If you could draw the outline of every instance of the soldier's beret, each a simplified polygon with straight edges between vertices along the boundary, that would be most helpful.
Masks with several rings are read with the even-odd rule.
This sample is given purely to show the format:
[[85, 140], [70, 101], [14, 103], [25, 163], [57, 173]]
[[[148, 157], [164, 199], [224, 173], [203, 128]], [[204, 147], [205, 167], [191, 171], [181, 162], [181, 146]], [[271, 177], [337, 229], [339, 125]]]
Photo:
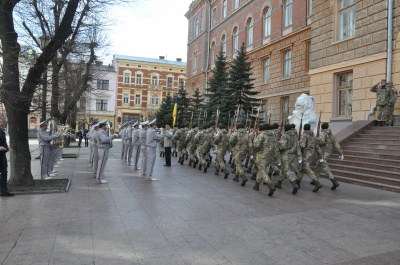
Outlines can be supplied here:
[[291, 129], [295, 129], [296, 127], [296, 125], [295, 124], [291, 124]]
[[264, 131], [269, 130], [270, 126], [267, 124], [264, 124], [260, 125], [260, 126], [259, 130], [262, 131]]
[[304, 127], [304, 131], [307, 131], [311, 129], [311, 125], [309, 124], [305, 124]]
[[236, 128], [239, 129], [245, 128], [245, 125], [241, 123], [240, 123], [238, 124], [237, 124]]
[[279, 124], [275, 123], [272, 125], [272, 129], [278, 129], [279, 128]]
[[290, 131], [292, 127], [291, 128], [291, 124], [286, 124], [284, 128], [285, 128], [285, 131]]
[[322, 129], [328, 129], [329, 128], [329, 124], [327, 123], [323, 123], [321, 126]]

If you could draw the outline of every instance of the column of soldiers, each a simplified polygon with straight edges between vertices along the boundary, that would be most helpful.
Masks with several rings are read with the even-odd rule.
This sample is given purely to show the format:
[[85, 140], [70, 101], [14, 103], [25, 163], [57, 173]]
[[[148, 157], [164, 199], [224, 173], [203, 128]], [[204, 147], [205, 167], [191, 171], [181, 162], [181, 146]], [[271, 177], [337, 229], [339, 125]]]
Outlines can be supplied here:
[[397, 100], [398, 94], [397, 89], [393, 86], [392, 82], [388, 82], [384, 79], [382, 79], [381, 82], [373, 86], [369, 91], [376, 93], [377, 97], [376, 107], [377, 111], [377, 126], [393, 126], [393, 113], [395, 104]]

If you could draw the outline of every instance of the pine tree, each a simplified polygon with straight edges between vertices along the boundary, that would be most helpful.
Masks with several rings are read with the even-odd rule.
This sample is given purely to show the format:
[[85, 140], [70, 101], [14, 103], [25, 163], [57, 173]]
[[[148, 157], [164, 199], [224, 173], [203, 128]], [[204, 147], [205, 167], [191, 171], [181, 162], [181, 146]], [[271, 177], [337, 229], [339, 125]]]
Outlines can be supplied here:
[[199, 90], [200, 89], [196, 89], [190, 99], [190, 105], [189, 109], [190, 113], [189, 122], [192, 114], [193, 112], [193, 117], [192, 122], [193, 124], [198, 122], [200, 110], [203, 108], [204, 104], [203, 105], [204, 100]]
[[251, 78], [252, 72], [251, 63], [247, 61], [245, 44], [243, 43], [239, 50], [237, 55], [231, 64], [231, 68], [229, 72], [229, 88], [231, 96], [229, 100], [231, 104], [230, 111], [235, 111], [240, 103], [244, 113], [251, 112], [252, 108], [258, 106], [257, 100], [253, 97], [260, 93], [254, 90], [254, 86], [253, 81], [256, 79]]
[[212, 75], [208, 83], [208, 90], [206, 95], [208, 100], [204, 108], [207, 114], [208, 121], [214, 123], [216, 118], [217, 109], [219, 108], [220, 112], [220, 117], [218, 121], [226, 124], [228, 116], [229, 108], [229, 99], [228, 80], [229, 78], [228, 69], [224, 52], [221, 50], [216, 59], [215, 63], [215, 67], [212, 71]]
[[160, 127], [164, 127], [166, 123], [172, 125], [173, 120], [172, 116], [173, 106], [173, 99], [169, 92], [165, 98], [163, 98], [163, 99], [159, 109], [158, 110], [156, 114], [157, 123]]
[[178, 105], [177, 124], [179, 125], [188, 126], [190, 121], [191, 116], [191, 112], [189, 110], [190, 103], [190, 99], [188, 98], [186, 89], [183, 86], [179, 89], [178, 94]]

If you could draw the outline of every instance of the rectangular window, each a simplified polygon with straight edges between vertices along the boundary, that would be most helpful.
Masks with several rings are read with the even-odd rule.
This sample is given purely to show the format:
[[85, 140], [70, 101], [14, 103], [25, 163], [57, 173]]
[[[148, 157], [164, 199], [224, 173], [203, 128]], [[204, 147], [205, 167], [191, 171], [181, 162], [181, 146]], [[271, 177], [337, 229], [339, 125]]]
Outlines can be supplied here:
[[290, 78], [291, 74], [291, 50], [284, 52], [283, 59], [283, 79]]
[[356, 0], [339, 0], [339, 40], [342, 40], [354, 36], [355, 32], [355, 17], [356, 11], [355, 6]]
[[239, 0], [234, 0], [234, 9], [237, 9], [239, 6]]
[[268, 101], [263, 101], [261, 107], [262, 107], [260, 111], [260, 117], [259, 115], [260, 120], [262, 120], [266, 123], [270, 123], [269, 116], [268, 105]]
[[124, 93], [123, 96], [123, 102], [124, 104], [128, 104], [129, 102], [129, 93]]
[[353, 73], [344, 73], [346, 74], [342, 74], [338, 75], [338, 81], [339, 83], [338, 88], [338, 92], [339, 116], [351, 116], [352, 114], [352, 97]]
[[109, 90], [109, 80], [97, 80], [97, 89], [100, 90]]
[[142, 83], [142, 75], [141, 74], [137, 74], [136, 79], [136, 83], [137, 85], [141, 85]]
[[222, 5], [222, 18], [225, 18], [227, 15], [227, 0], [223, 0]]
[[167, 80], [167, 86], [168, 88], [172, 88], [173, 86], [173, 77], [168, 77]]
[[212, 10], [212, 14], [211, 18], [212, 22], [211, 20], [211, 25], [214, 26], [216, 25], [217, 17], [216, 19], [217, 13], [216, 8]]
[[184, 85], [184, 79], [183, 78], [179, 78], [179, 88], [184, 88], [185, 83]]
[[151, 99], [151, 105], [159, 105], [159, 99], [158, 95], [153, 95]]
[[283, 119], [285, 122], [286, 123], [288, 122], [289, 112], [289, 97], [283, 97], [281, 100], [281, 112], [283, 115]]
[[135, 104], [141, 104], [141, 95], [135, 95]]
[[288, 26], [292, 25], [292, 0], [285, 0], [284, 11], [284, 27], [288, 27]]
[[124, 73], [124, 84], [130, 84], [130, 75], [131, 77], [130, 73]]
[[305, 70], [307, 73], [310, 69], [311, 65], [311, 41], [309, 40], [305, 42], [306, 48], [306, 55]]
[[96, 111], [107, 111], [107, 106], [108, 100], [96, 99]]
[[270, 68], [270, 59], [268, 58], [264, 60], [264, 65], [263, 80], [264, 84], [268, 83], [269, 82]]
[[138, 114], [125, 114], [124, 112], [123, 117], [122, 125], [123, 124], [127, 122], [134, 120], [138, 120], [140, 119], [140, 115]]

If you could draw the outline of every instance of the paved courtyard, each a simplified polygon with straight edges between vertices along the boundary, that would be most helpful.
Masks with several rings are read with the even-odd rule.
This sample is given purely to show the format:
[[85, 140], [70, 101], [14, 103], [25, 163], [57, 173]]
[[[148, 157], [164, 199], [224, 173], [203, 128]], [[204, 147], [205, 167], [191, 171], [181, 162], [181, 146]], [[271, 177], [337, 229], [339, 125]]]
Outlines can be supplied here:
[[[69, 148], [66, 153], [79, 152], [79, 159], [65, 159], [59, 169], [58, 177], [73, 179], [68, 193], [41, 195], [24, 195], [0, 199], [0, 263], [9, 265], [37, 264], [151, 264], [160, 265], [201, 264], [209, 265], [220, 264], [306, 264], [400, 264], [400, 194], [393, 193], [342, 183], [337, 191], [331, 191], [329, 182], [324, 179], [320, 182], [325, 186], [317, 193], [313, 193], [306, 177], [298, 194], [292, 196], [290, 184], [285, 182], [282, 190], [277, 190], [273, 197], [267, 197], [267, 187], [262, 185], [259, 193], [252, 189], [254, 182], [250, 180], [245, 188], [232, 181], [232, 173], [226, 181], [222, 175], [215, 177], [213, 167], [207, 174], [187, 166], [187, 160], [182, 167], [173, 157], [173, 167], [163, 168], [163, 158], [157, 157], [154, 176], [159, 178], [159, 182], [149, 182], [131, 167], [125, 165], [120, 159], [120, 142], [117, 141], [111, 151], [106, 172], [109, 183], [105, 185], [97, 184], [88, 163], [88, 148]], [[35, 178], [39, 177], [39, 161], [33, 159], [32, 165]], [[31, 149], [33, 158], [38, 155], [37, 146]]]

